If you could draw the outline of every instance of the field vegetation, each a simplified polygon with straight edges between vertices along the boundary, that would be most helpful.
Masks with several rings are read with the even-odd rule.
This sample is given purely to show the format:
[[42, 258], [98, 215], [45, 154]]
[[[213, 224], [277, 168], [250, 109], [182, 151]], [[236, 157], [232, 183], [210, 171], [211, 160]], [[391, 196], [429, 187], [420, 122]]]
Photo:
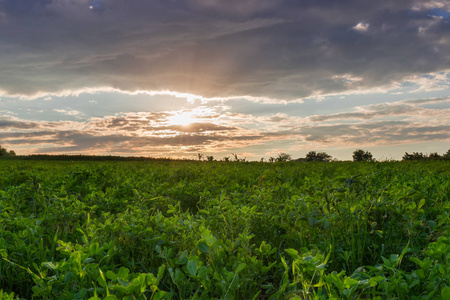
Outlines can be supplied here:
[[183, 161], [141, 161], [137, 162], [27, 161], [19, 159], [0, 160], [0, 290], [0, 299], [332, 299], [450, 299], [450, 162], [429, 160], [394, 162], [312, 162], [280, 161], [272, 163], [251, 162]]

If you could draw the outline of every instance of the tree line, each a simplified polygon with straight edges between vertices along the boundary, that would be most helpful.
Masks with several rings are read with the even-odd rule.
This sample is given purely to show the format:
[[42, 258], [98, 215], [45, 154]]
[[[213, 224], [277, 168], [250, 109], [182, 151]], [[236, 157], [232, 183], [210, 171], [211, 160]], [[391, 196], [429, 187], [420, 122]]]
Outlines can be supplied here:
[[[304, 158], [293, 159], [291, 155], [287, 153], [279, 153], [277, 157], [270, 157], [267, 162], [286, 162], [290, 161], [303, 162], [330, 162], [334, 160], [332, 156], [324, 152], [309, 151]], [[440, 155], [436, 152], [434, 153], [426, 154], [415, 152], [410, 155], [407, 151], [402, 158], [402, 161], [423, 160], [450, 160], [450, 149], [444, 154]], [[354, 162], [364, 162], [377, 161], [369, 151], [360, 149], [356, 149], [352, 154], [352, 158]], [[247, 158], [238, 158], [237, 154], [232, 153], [234, 159], [230, 159], [230, 157], [224, 157], [223, 161], [227, 162], [232, 161], [236, 161], [245, 162]], [[195, 154], [199, 161], [203, 160], [204, 155], [200, 153]], [[214, 156], [206, 156], [207, 161], [215, 161]], [[264, 162], [264, 158], [261, 158], [260, 162]]]
[[[415, 152], [410, 154], [406, 151], [402, 158], [402, 161], [427, 160], [450, 160], [450, 149], [445, 153], [440, 156], [437, 152], [426, 154]], [[331, 155], [324, 152], [311, 151], [306, 154], [305, 158], [300, 158], [294, 161], [309, 161], [328, 162], [333, 160]], [[372, 161], [376, 161], [372, 154], [368, 151], [360, 149], [356, 149], [353, 153], [352, 157], [354, 162]], [[277, 158], [272, 158], [268, 161], [291, 161], [292, 159], [291, 155], [284, 153], [280, 153]]]
[[[19, 156], [22, 158], [36, 160], [123, 160], [161, 160], [157, 158], [145, 157], [104, 156], [88, 155], [30, 155], [26, 156]], [[334, 160], [332, 156], [324, 152], [309, 151], [304, 158], [293, 159], [291, 154], [285, 153], [279, 153], [277, 157], [270, 157], [267, 162], [286, 162], [290, 161], [305, 162], [329, 162]], [[402, 158], [402, 161], [414, 161], [437, 160], [450, 160], [450, 148], [447, 152], [441, 155], [436, 152], [427, 154], [420, 152], [405, 153]], [[356, 149], [353, 153], [352, 157], [354, 162], [362, 162], [377, 161], [369, 151], [360, 149]], [[0, 145], [0, 157], [16, 157], [16, 153], [12, 150], [8, 150]], [[233, 161], [242, 162], [246, 162], [246, 158], [239, 158], [237, 154], [232, 153], [232, 158], [228, 157], [225, 157], [221, 160], [227, 162]], [[208, 161], [216, 161], [213, 155], [207, 156], [201, 153], [195, 155], [200, 162], [205, 159]], [[169, 158], [163, 158], [163, 160], [173, 160]], [[261, 158], [261, 162], [264, 162], [264, 158]]]

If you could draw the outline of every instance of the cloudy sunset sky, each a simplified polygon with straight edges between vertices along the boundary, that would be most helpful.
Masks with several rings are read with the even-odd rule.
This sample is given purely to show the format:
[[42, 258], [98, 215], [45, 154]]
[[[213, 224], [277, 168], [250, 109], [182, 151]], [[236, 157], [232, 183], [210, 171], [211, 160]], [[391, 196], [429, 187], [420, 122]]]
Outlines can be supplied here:
[[405, 152], [444, 153], [450, 148], [450, 0], [134, 0], [0, 0], [0, 145], [23, 155], [36, 153], [113, 155], [192, 158], [199, 152], [220, 159], [235, 153], [250, 160], [257, 160], [286, 152], [294, 158], [303, 157], [311, 150], [324, 151], [338, 159], [348, 160], [356, 148], [368, 149], [378, 159], [400, 159]]

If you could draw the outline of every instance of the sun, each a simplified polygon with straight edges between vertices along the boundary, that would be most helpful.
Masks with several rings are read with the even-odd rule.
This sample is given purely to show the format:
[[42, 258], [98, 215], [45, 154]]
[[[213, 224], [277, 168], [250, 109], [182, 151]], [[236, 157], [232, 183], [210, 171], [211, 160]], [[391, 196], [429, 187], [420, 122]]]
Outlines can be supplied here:
[[168, 118], [168, 124], [171, 125], [188, 125], [195, 122], [196, 120], [193, 112], [188, 112], [184, 111], [184, 112], [177, 113], [172, 116]]

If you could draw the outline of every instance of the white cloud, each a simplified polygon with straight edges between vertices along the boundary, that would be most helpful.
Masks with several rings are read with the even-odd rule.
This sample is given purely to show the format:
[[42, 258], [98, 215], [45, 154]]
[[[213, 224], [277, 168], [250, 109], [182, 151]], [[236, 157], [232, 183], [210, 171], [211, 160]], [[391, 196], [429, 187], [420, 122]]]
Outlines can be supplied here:
[[357, 31], [361, 32], [365, 32], [369, 30], [370, 25], [369, 23], [359, 22], [358, 24], [353, 27], [352, 28]]
[[450, 10], [450, 1], [446, 0], [416, 0], [416, 2], [413, 6], [412, 9], [417, 11], [424, 10], [430, 10], [436, 8]]
[[450, 87], [450, 70], [445, 70], [445, 71], [427, 74], [425, 75], [412, 75], [405, 78], [405, 82], [410, 83], [417, 85], [417, 87], [409, 93], [436, 91], [444, 90]]
[[54, 111], [65, 115], [72, 116], [77, 116], [81, 115], [81, 112], [76, 110], [72, 110], [58, 109], [53, 109]]

